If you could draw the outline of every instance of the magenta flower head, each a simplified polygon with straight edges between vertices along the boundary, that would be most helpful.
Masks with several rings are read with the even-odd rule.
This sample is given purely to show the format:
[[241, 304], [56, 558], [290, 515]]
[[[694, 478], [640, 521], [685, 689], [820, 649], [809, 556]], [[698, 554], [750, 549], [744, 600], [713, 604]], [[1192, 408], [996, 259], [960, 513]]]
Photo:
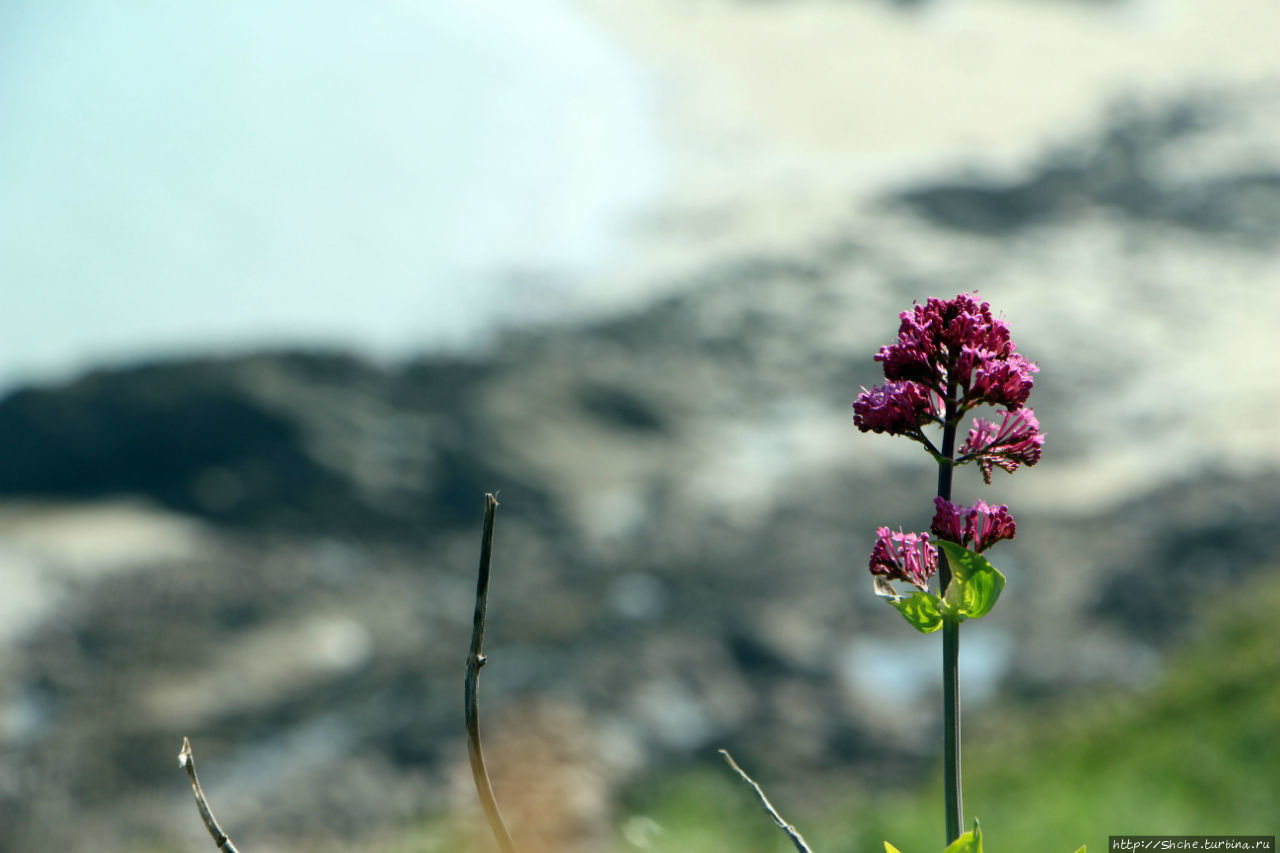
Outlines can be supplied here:
[[894, 435], [916, 435], [924, 425], [937, 420], [939, 410], [934, 395], [925, 386], [912, 382], [902, 381], [888, 383], [870, 390], [864, 389], [853, 405], [855, 425], [863, 432], [886, 433]]
[[932, 299], [901, 313], [897, 343], [882, 347], [874, 359], [882, 363], [889, 386], [882, 386], [884, 393], [902, 394], [902, 383], [912, 383], [954, 400], [961, 412], [983, 403], [1004, 406], [1011, 410], [1021, 407], [1029, 397], [1038, 368], [1018, 353], [1006, 323], [992, 315], [989, 304], [977, 301], [972, 294], [962, 293], [950, 300]]
[[931, 527], [931, 532], [940, 539], [952, 542], [980, 553], [998, 541], [1015, 538], [1016, 525], [1006, 506], [993, 507], [980, 500], [972, 507], [959, 506], [941, 497], [935, 497], [936, 512]]
[[988, 359], [981, 361], [973, 372], [968, 400], [1004, 406], [1012, 412], [1024, 405], [1034, 385], [1032, 375], [1040, 369], [1017, 352], [1012, 352], [1002, 360]]
[[938, 550], [929, 543], [929, 534], [893, 532], [887, 527], [878, 527], [877, 538], [870, 557], [869, 566], [872, 575], [886, 580], [900, 580], [910, 583], [922, 590], [927, 590], [929, 579], [936, 573], [938, 565]]
[[959, 451], [958, 462], [977, 461], [985, 483], [990, 484], [993, 465], [1012, 473], [1021, 465], [1034, 466], [1042, 456], [1044, 436], [1040, 431], [1038, 420], [1031, 408], [1022, 408], [1017, 410], [1006, 412], [999, 426], [983, 418], [975, 418], [967, 437]]

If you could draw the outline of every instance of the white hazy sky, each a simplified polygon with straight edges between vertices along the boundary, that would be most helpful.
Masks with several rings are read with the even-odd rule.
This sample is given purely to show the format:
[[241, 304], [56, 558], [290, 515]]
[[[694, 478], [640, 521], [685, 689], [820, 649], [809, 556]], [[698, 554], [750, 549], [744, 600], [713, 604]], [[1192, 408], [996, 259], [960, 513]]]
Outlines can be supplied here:
[[627, 64], [609, 40], [558, 0], [345, 3], [305, 0], [144, 2], [7, 0], [0, 7], [0, 389], [23, 379], [53, 377], [96, 361], [267, 343], [331, 342], [393, 353], [457, 338], [485, 325], [506, 275], [571, 275], [601, 260], [626, 213], [656, 192], [661, 176], [648, 78]]
[[[462, 341], [504, 319], [645, 295], [703, 265], [713, 251], [761, 251], [781, 241], [804, 247], [838, 222], [853, 200], [928, 174], [951, 174], [969, 165], [1017, 172], [1049, 147], [1086, 136], [1117, 97], [1171, 98], [1192, 91], [1280, 80], [1280, 5], [1274, 0], [1130, 0], [1101, 4], [1039, 0], [937, 0], [916, 14], [879, 2], [740, 3], [729, 0], [254, 0], [0, 0], [0, 393], [18, 381], [56, 378], [97, 362], [266, 345], [337, 344], [388, 355]], [[667, 213], [693, 216], [684, 233], [653, 228]]]

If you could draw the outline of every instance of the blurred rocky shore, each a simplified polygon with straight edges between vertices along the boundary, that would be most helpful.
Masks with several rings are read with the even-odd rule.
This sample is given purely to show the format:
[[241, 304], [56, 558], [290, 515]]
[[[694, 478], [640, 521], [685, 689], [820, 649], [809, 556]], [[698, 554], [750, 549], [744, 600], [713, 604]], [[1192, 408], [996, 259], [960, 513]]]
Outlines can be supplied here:
[[856, 432], [849, 407], [860, 386], [880, 381], [871, 355], [896, 332], [896, 313], [917, 299], [975, 289], [1007, 317], [1021, 349], [1043, 369], [1031, 402], [1049, 438], [1041, 465], [987, 486], [962, 469], [956, 494], [1011, 505], [1019, 537], [992, 555], [1010, 579], [1001, 607], [963, 635], [964, 683], [971, 709], [993, 700], [1034, 703], [1106, 683], [1141, 690], [1190, 629], [1199, 608], [1268, 564], [1280, 505], [1275, 448], [1280, 157], [1262, 125], [1276, 115], [1276, 92], [1238, 91], [1112, 111], [1092, 133], [1044, 154], [1021, 178], [999, 181], [954, 177], [903, 187], [832, 221], [791, 251], [743, 246], [696, 267], [668, 295], [607, 317], [510, 329], [483, 352], [380, 365], [343, 352], [271, 352], [103, 369], [61, 385], [16, 389], [0, 405], [0, 850], [117, 850], [178, 838], [204, 845], [175, 757], [183, 735], [191, 736], [217, 809], [249, 850], [307, 848], [300, 830], [348, 838], [470, 802], [462, 741], [462, 674], [470, 629], [483, 492], [498, 492], [499, 508], [482, 699], [500, 797], [563, 777], [581, 793], [566, 818], [585, 839], [618, 819], [610, 792], [652, 767], [707, 758], [726, 745], [764, 775], [819, 797], [825, 781], [908, 786], [930, 769], [936, 750], [935, 646], [874, 597], [864, 564], [877, 524], [923, 528], [931, 515], [931, 463], [910, 444]]

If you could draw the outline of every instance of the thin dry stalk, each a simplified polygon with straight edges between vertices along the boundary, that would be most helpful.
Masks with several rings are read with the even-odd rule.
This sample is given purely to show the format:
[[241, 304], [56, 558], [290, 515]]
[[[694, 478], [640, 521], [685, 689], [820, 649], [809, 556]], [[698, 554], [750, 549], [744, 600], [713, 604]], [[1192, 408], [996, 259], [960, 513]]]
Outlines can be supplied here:
[[796, 828], [784, 820], [770, 802], [759, 785], [744, 771], [738, 765], [726, 749], [718, 750], [732, 770], [736, 772], [742, 780], [752, 787], [760, 803], [778, 827], [786, 833], [796, 848], [801, 853], [812, 853], [812, 851]]
[[477, 691], [479, 670], [486, 662], [483, 647], [492, 548], [494, 517], [498, 502], [492, 493], [486, 493], [484, 503], [484, 518], [480, 560], [470, 652], [467, 658], [464, 699], [468, 751], [473, 777], [488, 823], [503, 853], [517, 853], [499, 810], [485, 764], [481, 745]]
[[208, 804], [197, 777], [193, 754], [188, 737], [184, 737], [182, 749], [178, 757], [180, 767], [185, 768], [192, 786], [198, 810], [203, 821], [218, 849], [230, 853], [240, 853], [235, 846], [221, 828], [214, 817]]

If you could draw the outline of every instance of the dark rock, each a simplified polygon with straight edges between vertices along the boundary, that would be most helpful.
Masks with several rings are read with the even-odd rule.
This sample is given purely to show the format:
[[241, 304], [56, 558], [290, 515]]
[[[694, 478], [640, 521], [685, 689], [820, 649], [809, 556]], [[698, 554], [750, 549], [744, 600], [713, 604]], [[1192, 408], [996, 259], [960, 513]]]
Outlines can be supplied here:
[[1280, 172], [1264, 169], [1185, 176], [1167, 168], [1166, 160], [1178, 157], [1180, 150], [1238, 120], [1242, 107], [1228, 99], [1191, 98], [1172, 107], [1141, 107], [1129, 105], [1118, 108], [1107, 129], [1095, 139], [1075, 144], [1052, 155], [1018, 181], [945, 183], [905, 190], [891, 198], [891, 203], [907, 207], [937, 226], [992, 235], [1047, 225], [1101, 209], [1141, 220], [1169, 223], [1194, 231], [1235, 236], [1260, 245], [1271, 245], [1280, 230]]

